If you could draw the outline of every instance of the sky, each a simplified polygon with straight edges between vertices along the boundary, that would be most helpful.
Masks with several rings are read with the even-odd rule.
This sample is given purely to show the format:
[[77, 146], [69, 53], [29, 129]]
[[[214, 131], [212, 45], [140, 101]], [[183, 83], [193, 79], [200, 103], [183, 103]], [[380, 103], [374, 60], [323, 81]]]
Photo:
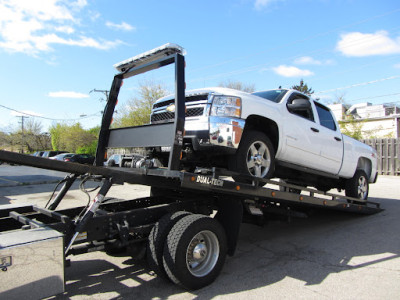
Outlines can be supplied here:
[[[112, 67], [116, 63], [167, 43], [175, 43], [185, 48], [186, 76], [187, 89], [217, 86], [230, 81], [238, 81], [254, 86], [257, 91], [297, 85], [302, 79], [315, 91], [314, 95], [327, 104], [342, 98], [348, 104], [367, 102], [374, 104], [400, 102], [400, 6], [399, 0], [235, 0], [203, 1], [175, 0], [164, 1], [110, 0], [0, 0], [0, 131], [11, 132], [21, 127], [21, 120], [41, 122], [43, 133], [58, 122], [69, 124], [79, 122], [86, 129], [100, 125], [105, 96], [103, 92], [110, 89], [113, 77], [118, 72]], [[120, 97], [116, 115], [125, 109], [129, 99], [137, 97], [139, 85], [151, 83], [159, 84], [173, 92], [173, 71], [172, 66], [126, 80]]]

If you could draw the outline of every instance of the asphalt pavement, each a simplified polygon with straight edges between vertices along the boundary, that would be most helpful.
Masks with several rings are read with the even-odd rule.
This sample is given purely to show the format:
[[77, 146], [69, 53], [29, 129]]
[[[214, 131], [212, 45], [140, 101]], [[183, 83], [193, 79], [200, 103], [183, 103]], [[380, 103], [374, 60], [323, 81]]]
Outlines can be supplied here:
[[27, 185], [38, 184], [53, 183], [57, 182], [66, 176], [68, 174], [61, 172], [48, 170], [17, 165], [1, 164], [0, 167], [0, 187], [9, 187], [21, 185]]
[[[59, 299], [230, 299], [342, 299], [400, 299], [400, 187], [400, 177], [380, 176], [377, 184], [371, 185], [369, 200], [379, 202], [384, 210], [378, 214], [365, 216], [333, 211], [321, 211], [306, 219], [292, 219], [292, 223], [282, 222], [271, 222], [263, 227], [246, 224], [242, 225], [236, 253], [233, 257], [228, 257], [221, 275], [212, 285], [196, 291], [186, 291], [154, 275], [144, 260], [135, 260], [127, 256], [111, 257], [101, 252], [97, 252], [71, 257], [71, 266], [66, 269], [66, 293], [52, 298]], [[0, 187], [0, 204], [29, 202], [43, 207], [53, 190], [54, 184], [36, 184], [30, 185]], [[149, 194], [149, 188], [137, 185], [120, 185], [112, 187], [108, 195], [125, 199], [145, 196]], [[74, 185], [71, 191], [62, 203], [64, 207], [86, 204], [87, 196]]]

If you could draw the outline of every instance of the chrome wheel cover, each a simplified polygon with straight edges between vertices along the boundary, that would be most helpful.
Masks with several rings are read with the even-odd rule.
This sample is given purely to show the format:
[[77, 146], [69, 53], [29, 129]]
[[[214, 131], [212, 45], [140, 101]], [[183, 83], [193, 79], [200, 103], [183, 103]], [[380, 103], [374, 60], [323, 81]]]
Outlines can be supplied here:
[[269, 150], [267, 146], [264, 142], [260, 141], [255, 141], [257, 142], [252, 143], [248, 150], [247, 154], [247, 158], [246, 162], [248, 171], [252, 176], [262, 178], [266, 176], [270, 169], [271, 163], [271, 155]]
[[366, 199], [368, 192], [368, 184], [367, 180], [364, 176], [360, 176], [358, 180], [357, 193], [358, 198], [364, 200]]
[[208, 274], [212, 271], [217, 263], [220, 253], [219, 242], [217, 237], [212, 231], [204, 230], [195, 235], [192, 239], [187, 248], [186, 255], [186, 264], [189, 271], [193, 276], [200, 277], [206, 276]]

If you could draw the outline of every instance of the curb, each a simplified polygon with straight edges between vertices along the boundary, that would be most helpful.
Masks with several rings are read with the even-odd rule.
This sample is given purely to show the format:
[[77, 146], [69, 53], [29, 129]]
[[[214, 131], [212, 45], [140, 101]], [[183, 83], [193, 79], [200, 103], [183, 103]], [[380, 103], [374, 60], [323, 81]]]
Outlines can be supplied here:
[[33, 182], [28, 182], [10, 183], [3, 183], [5, 184], [0, 183], [0, 188], [5, 187], [10, 187], [25, 186], [36, 185], [47, 184], [51, 184], [58, 183], [62, 178], [58, 180], [41, 181]]

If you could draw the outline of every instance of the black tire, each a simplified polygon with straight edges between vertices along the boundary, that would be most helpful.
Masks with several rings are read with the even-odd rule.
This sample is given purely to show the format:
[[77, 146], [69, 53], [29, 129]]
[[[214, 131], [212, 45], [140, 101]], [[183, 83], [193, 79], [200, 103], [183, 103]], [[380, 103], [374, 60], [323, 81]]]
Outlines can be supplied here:
[[[346, 182], [345, 191], [346, 196], [351, 197], [357, 198], [361, 200], [367, 200], [369, 191], [369, 179], [367, 174], [362, 170], [357, 170], [352, 178], [347, 180]], [[360, 204], [364, 204], [364, 202], [360, 202]]]
[[[268, 137], [264, 133], [257, 131], [249, 130], [244, 133], [239, 147], [235, 155], [231, 161], [230, 166], [232, 170], [240, 173], [246, 175], [263, 178], [271, 178], [275, 169], [275, 151], [272, 143]], [[235, 181], [239, 179], [234, 177]]]
[[150, 233], [148, 238], [147, 249], [147, 261], [150, 269], [154, 271], [158, 276], [168, 280], [169, 278], [167, 275], [163, 266], [163, 255], [164, 245], [169, 232], [174, 225], [182, 218], [186, 216], [192, 214], [184, 211], [179, 211], [174, 213], [169, 213], [163, 216], [153, 227]]
[[225, 232], [221, 225], [214, 219], [201, 215], [190, 215], [183, 218], [175, 224], [168, 235], [166, 243], [164, 247], [163, 261], [165, 270], [170, 279], [176, 284], [187, 289], [193, 290], [201, 288], [210, 284], [217, 278], [221, 271], [225, 261], [227, 250], [227, 240]]

